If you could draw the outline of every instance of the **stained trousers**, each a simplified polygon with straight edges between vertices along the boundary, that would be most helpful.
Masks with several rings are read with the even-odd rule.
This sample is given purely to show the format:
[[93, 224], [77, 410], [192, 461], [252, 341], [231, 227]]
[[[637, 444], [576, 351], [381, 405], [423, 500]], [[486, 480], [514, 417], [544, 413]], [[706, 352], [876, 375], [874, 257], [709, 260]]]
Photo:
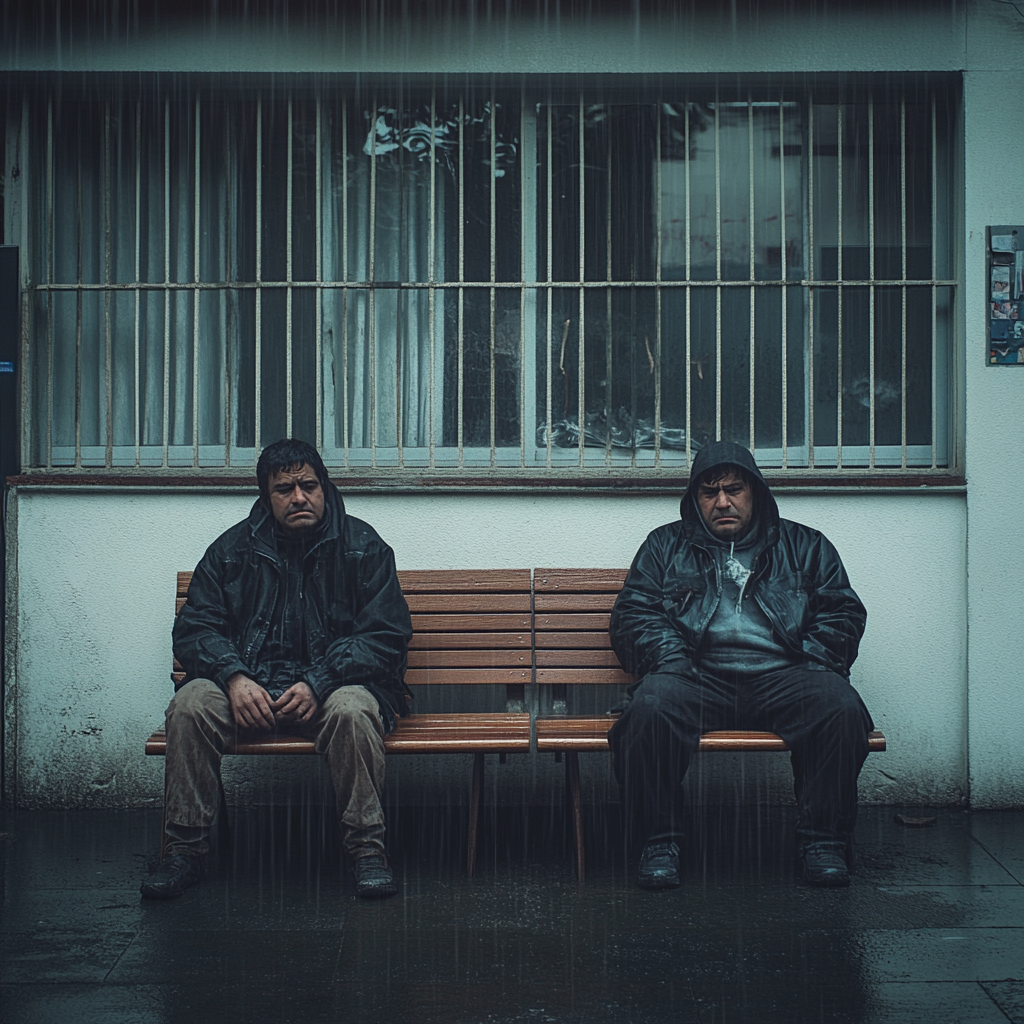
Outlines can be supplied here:
[[628, 826], [648, 842], [683, 839], [682, 781], [703, 732], [730, 728], [776, 732], [790, 748], [797, 807], [797, 831], [800, 842], [828, 839], [845, 840], [854, 830], [857, 813], [857, 778], [868, 752], [868, 735], [874, 724], [858, 693], [845, 678], [824, 669], [793, 667], [746, 678], [723, 679], [697, 669], [688, 661], [673, 662], [640, 679], [632, 699], [609, 733], [615, 775], [621, 788]]
[[[165, 857], [178, 853], [205, 854], [209, 849], [209, 838], [220, 804], [220, 763], [226, 744], [246, 735], [262, 736], [267, 733], [241, 728], [235, 723], [226, 694], [210, 680], [196, 678], [177, 691], [166, 712], [165, 807]], [[352, 856], [384, 851], [384, 817], [381, 800], [385, 777], [384, 736], [377, 700], [363, 686], [346, 686], [331, 692], [307, 723], [289, 723], [287, 733], [314, 738], [316, 752], [325, 755], [335, 792], [345, 850]]]

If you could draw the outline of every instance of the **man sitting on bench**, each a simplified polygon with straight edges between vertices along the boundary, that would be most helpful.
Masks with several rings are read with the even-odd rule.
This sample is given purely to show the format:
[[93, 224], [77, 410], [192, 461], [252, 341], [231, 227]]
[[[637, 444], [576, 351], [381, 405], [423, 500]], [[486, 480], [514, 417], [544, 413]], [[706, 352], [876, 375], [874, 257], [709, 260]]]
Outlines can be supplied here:
[[777, 733], [790, 747], [798, 809], [797, 836], [803, 879], [813, 886], [848, 886], [847, 840], [852, 836], [857, 812], [857, 777], [867, 755], [871, 716], [848, 678], [865, 627], [866, 611], [851, 586], [836, 550], [819, 531], [779, 517], [778, 507], [750, 452], [737, 444], [717, 441], [701, 450], [694, 461], [689, 486], [681, 502], [681, 520], [653, 531], [638, 552], [611, 615], [611, 643], [623, 667], [638, 679], [626, 708], [608, 735], [629, 826], [645, 839], [636, 881], [645, 890], [679, 886], [679, 852], [682, 836], [681, 782], [704, 731], [725, 729], [765, 730]]
[[391, 897], [397, 890], [385, 853], [381, 796], [384, 780], [384, 735], [406, 709], [404, 676], [411, 618], [397, 578], [393, 552], [369, 525], [348, 515], [316, 449], [301, 440], [281, 440], [264, 449], [257, 464], [259, 496], [247, 519], [222, 534], [208, 549], [196, 569], [173, 631], [174, 654], [186, 672], [166, 713], [164, 856], [158, 868], [140, 886], [144, 898], [174, 898], [197, 881], [220, 802], [220, 760], [226, 745], [248, 731], [259, 733], [277, 729], [314, 738], [317, 752], [325, 754], [336, 794], [344, 848], [352, 861], [359, 896]]

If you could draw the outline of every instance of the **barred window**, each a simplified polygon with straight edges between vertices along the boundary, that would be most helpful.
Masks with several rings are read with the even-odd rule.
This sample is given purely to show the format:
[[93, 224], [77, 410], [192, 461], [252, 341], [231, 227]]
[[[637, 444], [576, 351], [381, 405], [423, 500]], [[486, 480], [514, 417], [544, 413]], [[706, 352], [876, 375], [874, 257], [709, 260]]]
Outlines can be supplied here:
[[703, 444], [718, 437], [749, 445], [766, 468], [854, 471], [955, 470], [952, 360], [957, 262], [953, 244], [954, 86], [944, 81], [898, 78], [840, 89], [834, 82], [693, 84], [675, 78], [658, 88], [477, 87], [453, 91], [439, 83], [236, 90], [194, 79], [170, 88], [155, 79], [29, 93], [9, 138], [27, 138], [26, 197], [30, 223], [24, 464], [32, 470], [241, 470], [252, 466], [261, 445], [288, 434], [316, 442], [330, 467], [363, 467], [385, 479], [478, 470], [497, 479], [625, 479], [680, 474]]

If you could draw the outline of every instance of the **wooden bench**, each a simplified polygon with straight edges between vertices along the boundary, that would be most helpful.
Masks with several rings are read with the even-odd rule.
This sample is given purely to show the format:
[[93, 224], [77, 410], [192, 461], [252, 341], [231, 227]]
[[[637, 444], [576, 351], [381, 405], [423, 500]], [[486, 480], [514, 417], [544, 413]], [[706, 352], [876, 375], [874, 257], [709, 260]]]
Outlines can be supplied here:
[[[609, 642], [610, 611], [626, 577], [627, 569], [535, 569], [534, 574], [534, 617], [536, 678], [538, 686], [550, 686], [554, 715], [536, 717], [535, 728], [537, 750], [565, 756], [567, 796], [571, 813], [578, 879], [585, 880], [584, 828], [579, 775], [579, 752], [584, 751], [608, 751], [607, 733], [617, 718], [611, 714], [567, 716], [567, 687], [588, 684], [624, 688], [634, 680], [622, 670]], [[700, 751], [783, 751], [789, 748], [775, 733], [740, 731], [709, 732], [700, 738]], [[882, 732], [871, 732], [868, 745], [871, 751], [885, 751], [886, 742]], [[608, 705], [614, 704], [616, 697], [610, 697]]]
[[[406, 681], [410, 686], [505, 685], [506, 710], [489, 713], [421, 713], [396, 719], [396, 729], [385, 737], [385, 752], [391, 754], [470, 753], [473, 757], [470, 814], [467, 843], [467, 873], [473, 875], [483, 794], [485, 753], [529, 752], [531, 745], [531, 715], [524, 710], [525, 685], [532, 680], [531, 570], [489, 570], [469, 571], [419, 570], [398, 572], [411, 611], [413, 630]], [[251, 734], [226, 749], [227, 754], [279, 755], [314, 754], [313, 740], [277, 733], [264, 736]], [[162, 728], [149, 737], [144, 748], [147, 755], [165, 755], [166, 741]], [[178, 573], [176, 613], [184, 605], [191, 580], [191, 571]], [[185, 677], [180, 665], [175, 661], [174, 678], [177, 683]]]

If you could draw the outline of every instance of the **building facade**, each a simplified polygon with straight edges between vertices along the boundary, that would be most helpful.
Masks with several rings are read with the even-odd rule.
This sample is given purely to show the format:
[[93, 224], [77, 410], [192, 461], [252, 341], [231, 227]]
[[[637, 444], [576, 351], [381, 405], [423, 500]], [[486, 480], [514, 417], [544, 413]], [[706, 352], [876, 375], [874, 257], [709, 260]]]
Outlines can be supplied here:
[[[21, 274], [20, 461], [9, 493], [4, 798], [17, 806], [139, 806], [160, 800], [161, 768], [140, 754], [167, 701], [172, 580], [251, 505], [254, 461], [263, 443], [291, 434], [316, 442], [353, 513], [371, 521], [394, 547], [400, 568], [624, 566], [651, 529], [674, 517], [694, 452], [717, 437], [752, 446], [787, 516], [823, 529], [838, 547], [870, 615], [854, 679], [891, 746], [862, 773], [863, 800], [1003, 807], [1024, 805], [1024, 643], [1013, 616], [1024, 560], [1011, 525], [1023, 500], [1024, 366], [991, 365], [990, 318], [1011, 312], [992, 307], [987, 226], [1024, 223], [1018, 117], [1024, 20], [1012, 5], [979, 0], [965, 4], [633, 5], [357, 11], [288, 4], [171, 17], [150, 9], [63, 20], [38, 11], [8, 16], [3, 45], [4, 243], [19, 245]], [[751, 799], [788, 799], [786, 772], [768, 757], [756, 769], [710, 764], [699, 783]], [[557, 800], [558, 768], [524, 754], [492, 775], [499, 802]], [[393, 799], [461, 799], [462, 771], [393, 758]], [[595, 799], [611, 796], [605, 757], [587, 764]], [[233, 786], [258, 790], [257, 774], [244, 765], [232, 769]]]

